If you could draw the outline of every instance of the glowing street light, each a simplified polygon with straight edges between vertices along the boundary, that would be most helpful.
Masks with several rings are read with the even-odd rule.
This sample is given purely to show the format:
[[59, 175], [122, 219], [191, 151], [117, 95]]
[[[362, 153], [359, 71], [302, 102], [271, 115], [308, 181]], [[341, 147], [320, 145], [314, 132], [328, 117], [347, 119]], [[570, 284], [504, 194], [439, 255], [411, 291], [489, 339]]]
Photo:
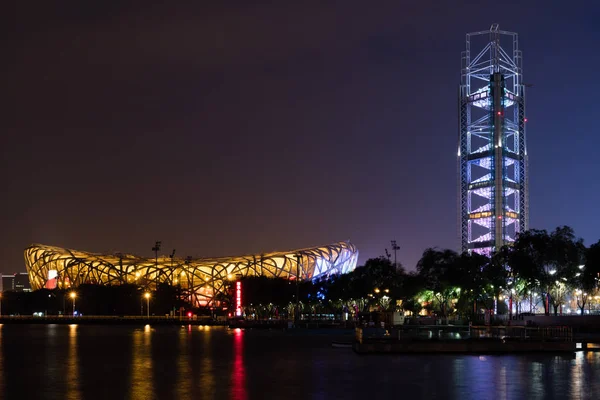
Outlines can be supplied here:
[[76, 306], [75, 300], [77, 296], [75, 292], [71, 292], [70, 294], [71, 300], [72, 298], [73, 307], [73, 311], [72, 315], [75, 316], [75, 304]]
[[144, 295], [145, 299], [146, 297], [147, 303], [147, 318], [149, 318], [149, 305], [150, 293], [146, 292]]

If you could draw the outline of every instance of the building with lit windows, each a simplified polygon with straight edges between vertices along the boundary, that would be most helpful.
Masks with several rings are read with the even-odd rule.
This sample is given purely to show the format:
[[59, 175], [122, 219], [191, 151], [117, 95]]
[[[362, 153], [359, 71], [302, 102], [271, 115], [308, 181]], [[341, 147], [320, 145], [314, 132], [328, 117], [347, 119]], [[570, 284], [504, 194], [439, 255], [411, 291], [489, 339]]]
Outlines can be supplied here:
[[151, 290], [161, 283], [167, 283], [181, 288], [187, 301], [197, 306], [213, 306], [216, 294], [227, 292], [227, 281], [247, 276], [258, 276], [277, 277], [291, 280], [300, 279], [304, 280], [318, 278], [352, 271], [357, 266], [358, 252], [355, 246], [349, 242], [340, 242], [329, 245], [289, 251], [234, 257], [186, 259], [158, 255], [154, 259], [125, 254], [98, 254], [36, 244], [25, 249], [25, 262], [32, 288], [37, 289], [72, 288], [85, 283], [102, 284], [106, 285], [137, 284]]
[[1, 290], [4, 292], [8, 291], [25, 292], [31, 291], [31, 285], [30, 287], [29, 277], [27, 273], [16, 273], [7, 275], [2, 273], [2, 286]]

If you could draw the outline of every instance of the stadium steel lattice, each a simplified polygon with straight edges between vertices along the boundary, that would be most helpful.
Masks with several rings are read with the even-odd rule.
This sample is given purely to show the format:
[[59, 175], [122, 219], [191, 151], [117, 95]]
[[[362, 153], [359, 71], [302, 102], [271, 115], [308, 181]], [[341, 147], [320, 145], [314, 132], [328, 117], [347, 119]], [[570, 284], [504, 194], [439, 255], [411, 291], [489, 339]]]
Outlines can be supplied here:
[[339, 242], [326, 246], [257, 255], [218, 258], [180, 259], [163, 256], [147, 258], [123, 254], [98, 254], [36, 244], [25, 249], [25, 262], [31, 283], [32, 289], [49, 288], [72, 288], [84, 283], [91, 283], [109, 285], [118, 285], [126, 283], [137, 284], [153, 290], [160, 282], [180, 286], [188, 301], [198, 306], [212, 306], [216, 294], [225, 292], [228, 280], [236, 279], [240, 276], [256, 276], [279, 277], [292, 280], [298, 277], [302, 280], [313, 279], [334, 274], [350, 272], [356, 267], [358, 252], [354, 245], [349, 242]]
[[459, 139], [458, 154], [459, 176], [459, 224], [461, 237], [462, 251], [475, 252], [488, 255], [502, 246], [513, 241], [518, 233], [528, 228], [528, 199], [527, 152], [525, 138], [525, 88], [522, 71], [522, 54], [518, 46], [518, 34], [511, 32], [501, 31], [495, 23], [490, 30], [466, 34], [466, 50], [462, 54], [461, 83], [459, 93]]

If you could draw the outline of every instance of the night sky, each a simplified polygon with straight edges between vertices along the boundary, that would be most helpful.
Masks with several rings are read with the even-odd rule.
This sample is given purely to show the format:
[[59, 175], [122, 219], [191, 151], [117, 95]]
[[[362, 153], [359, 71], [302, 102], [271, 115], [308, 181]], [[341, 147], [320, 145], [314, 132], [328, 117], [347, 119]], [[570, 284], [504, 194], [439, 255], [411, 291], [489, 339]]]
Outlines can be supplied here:
[[481, 2], [478, 6], [460, 5], [456, 1], [390, 2], [339, 1], [317, 2], [133, 2], [107, 1], [18, 1], [19, 6], [3, 6], [1, 29], [3, 98], [0, 173], [3, 188], [0, 203], [0, 272], [24, 271], [23, 249], [33, 242], [96, 252], [127, 252], [151, 257], [155, 240], [162, 240], [164, 255], [176, 248], [180, 257], [235, 255], [312, 246], [350, 239], [361, 250], [360, 262], [382, 254], [392, 238], [400, 244], [399, 261], [412, 270], [425, 247], [458, 248], [456, 151], [458, 134], [457, 91], [465, 33], [487, 29], [496, 21], [503, 30], [519, 32], [524, 58], [525, 82], [532, 84], [527, 101], [531, 228], [551, 229], [567, 223], [589, 244], [600, 239], [600, 168], [598, 123], [600, 46], [600, 6], [594, 1]]

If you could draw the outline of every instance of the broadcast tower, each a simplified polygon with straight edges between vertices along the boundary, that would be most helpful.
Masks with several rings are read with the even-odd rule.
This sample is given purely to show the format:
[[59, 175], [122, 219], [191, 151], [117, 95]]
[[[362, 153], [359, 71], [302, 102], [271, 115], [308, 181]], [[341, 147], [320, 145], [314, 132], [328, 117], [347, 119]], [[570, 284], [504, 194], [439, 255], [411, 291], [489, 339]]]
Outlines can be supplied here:
[[527, 156], [525, 126], [525, 88], [522, 71], [522, 52], [518, 49], [518, 34], [500, 30], [496, 23], [489, 30], [466, 34], [466, 49], [462, 54], [461, 81], [459, 93], [459, 135], [458, 156], [459, 178], [459, 222], [462, 250], [488, 255], [514, 240], [517, 234], [528, 229], [528, 195]]

